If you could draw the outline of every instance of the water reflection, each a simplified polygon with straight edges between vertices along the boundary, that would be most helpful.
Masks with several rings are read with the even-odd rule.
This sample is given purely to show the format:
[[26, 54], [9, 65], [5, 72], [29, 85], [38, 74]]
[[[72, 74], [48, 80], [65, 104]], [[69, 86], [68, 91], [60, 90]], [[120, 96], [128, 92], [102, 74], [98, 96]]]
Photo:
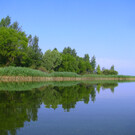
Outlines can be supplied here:
[[[46, 108], [51, 108], [55, 109], [58, 108], [58, 105], [62, 105], [62, 107], [65, 111], [69, 112], [71, 108], [75, 108], [76, 104], [79, 101], [83, 101], [87, 105], [90, 101], [93, 102], [96, 100], [96, 90], [99, 94], [101, 90], [110, 89], [112, 93], [113, 92], [115, 87], [119, 85], [118, 84], [117, 82], [115, 83], [106, 83], [86, 84], [82, 83], [75, 85], [67, 85], [66, 87], [62, 85], [62, 86], [49, 85], [42, 87], [41, 88], [41, 83], [39, 86], [39, 83], [35, 85], [36, 84], [28, 83], [24, 84], [20, 84], [20, 88], [19, 89], [19, 84], [14, 84], [15, 86], [10, 85], [12, 84], [4, 84], [3, 86], [3, 90], [4, 88], [7, 90], [0, 91], [0, 135], [6, 135], [10, 134], [12, 135], [16, 135], [16, 130], [22, 127], [24, 127], [24, 124], [27, 120], [28, 122], [33, 121], [37, 121], [38, 119], [38, 110], [43, 102]], [[12, 90], [17, 88], [17, 86], [19, 90], [23, 88], [25, 87], [25, 90], [21, 91], [9, 91], [9, 90], [12, 86]], [[33, 84], [36, 87], [36, 86], [38, 87], [33, 89], [31, 90], [27, 90], [26, 87], [33, 88]]]

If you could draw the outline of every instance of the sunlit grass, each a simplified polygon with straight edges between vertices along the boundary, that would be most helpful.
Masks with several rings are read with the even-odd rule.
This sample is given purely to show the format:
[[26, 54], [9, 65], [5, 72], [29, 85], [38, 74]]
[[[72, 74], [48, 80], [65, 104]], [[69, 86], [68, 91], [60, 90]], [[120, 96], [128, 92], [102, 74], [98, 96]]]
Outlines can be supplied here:
[[37, 77], [35, 76], [40, 77], [79, 77], [81, 76], [77, 74], [72, 72], [56, 72], [48, 73], [33, 69], [24, 67], [3, 67], [5, 68], [0, 68], [0, 76], [31, 76], [35, 77], [33, 76]]
[[135, 76], [119, 75], [106, 75], [100, 74], [102, 75], [92, 74], [78, 75], [77, 73], [71, 72], [56, 72], [48, 73], [44, 72], [34, 69], [23, 67], [3, 67], [5, 68], [0, 68], [0, 76], [25, 76], [40, 77], [95, 77], [106, 78], [106, 77], [110, 78], [108, 77], [112, 78], [110, 77], [115, 78], [135, 78]]
[[102, 75], [94, 74], [84, 74], [86, 75], [82, 75], [82, 77], [94, 77], [107, 78], [105, 77], [112, 78], [110, 77], [115, 78], [135, 78], [135, 76], [123, 75], [108, 75], [100, 74]]
[[76, 73], [72, 72], [52, 72], [50, 75], [50, 76], [55, 77], [82, 77]]
[[23, 67], [3, 67], [5, 68], [0, 68], [0, 76], [35, 76], [44, 77], [49, 76], [49, 74], [41, 71], [29, 68]]

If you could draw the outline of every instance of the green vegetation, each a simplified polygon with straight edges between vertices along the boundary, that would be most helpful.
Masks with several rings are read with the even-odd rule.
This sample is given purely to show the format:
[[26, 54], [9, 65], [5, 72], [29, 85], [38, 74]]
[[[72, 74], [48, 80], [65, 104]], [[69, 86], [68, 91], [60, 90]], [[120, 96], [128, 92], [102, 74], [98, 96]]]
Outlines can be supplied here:
[[112, 65], [110, 69], [111, 70], [105, 69], [101, 72], [105, 75], [117, 75], [118, 73], [118, 72], [114, 70], [114, 65]]
[[52, 72], [50, 75], [50, 76], [55, 77], [81, 77], [81, 75], [76, 74], [78, 73], [70, 72]]
[[47, 50], [43, 56], [43, 66], [49, 71], [54, 71], [56, 67], [57, 68], [61, 63], [62, 59], [60, 53], [58, 52], [59, 51], [54, 49], [53, 51], [49, 50]]
[[107, 77], [109, 78], [113, 77], [111, 78], [135, 78], [135, 76], [123, 75], [109, 75], [99, 74], [101, 75], [95, 74], [86, 74], [81, 77], [94, 77], [107, 78]]
[[35, 69], [38, 69], [45, 72], [54, 72], [53, 74], [42, 73], [36, 70], [17, 68], [14, 71], [14, 68], [9, 67], [8, 69], [6, 68], [0, 70], [0, 75], [11, 75], [32, 76], [68, 76], [66, 77], [73, 76], [80, 76], [76, 74], [95, 74], [116, 75], [119, 73], [118, 72], [114, 70], [114, 66], [112, 66], [110, 70], [106, 69], [105, 69], [101, 71], [99, 65], [96, 69], [96, 57], [91, 55], [91, 59], [89, 55], [90, 54], [84, 54], [84, 57], [82, 57], [78, 56], [76, 50], [69, 47], [65, 47], [62, 52], [59, 52], [56, 47], [52, 50], [47, 50], [47, 51], [43, 53], [38, 44], [39, 40], [40, 39], [36, 36], [32, 37], [32, 35], [28, 35], [19, 27], [19, 23], [15, 22], [11, 23], [11, 19], [8, 15], [5, 19], [4, 17], [0, 22], [0, 67], [14, 66], [15, 67], [27, 67]]
[[32, 69], [24, 67], [3, 67], [5, 68], [0, 68], [0, 76], [37, 76], [44, 77], [48, 76], [48, 74], [44, 72], [39, 71], [39, 70]]
[[[17, 134], [17, 130], [18, 130], [22, 127], [24, 127], [24, 123], [32, 121], [37, 121], [38, 119], [38, 111], [41, 106], [41, 103], [43, 106], [43, 103], [46, 107], [42, 109], [48, 108], [57, 109], [60, 104], [64, 111], [68, 111], [68, 113], [71, 109], [76, 107], [77, 102], [85, 102], [83, 103], [87, 104], [90, 102], [95, 102], [96, 98], [97, 92], [100, 93], [101, 90], [110, 89], [112, 93], [113, 91], [114, 93], [114, 88], [118, 86], [118, 82], [112, 83], [102, 83], [88, 84], [72, 82], [64, 82], [63, 86], [56, 83], [49, 84], [45, 86], [41, 83], [10, 83], [12, 84], [6, 83], [0, 84], [6, 91], [0, 91], [0, 114], [1, 118], [0, 127], [0, 131], [1, 135], [5, 135], [9, 134], [13, 135]], [[16, 91], [11, 91], [11, 88], [15, 90]], [[77, 85], [74, 84], [76, 83]]]
[[29, 91], [1, 91], [0, 94], [0, 114], [1, 118], [0, 127], [0, 131], [1, 135], [5, 135], [9, 134], [13, 135], [17, 134], [17, 130], [18, 130], [22, 127], [24, 127], [24, 123], [32, 121], [37, 121], [38, 119], [38, 111], [41, 106], [41, 104], [44, 104], [46, 108], [49, 108], [56, 109], [60, 104], [65, 111], [70, 111], [71, 108], [75, 108], [76, 104], [78, 101], [82, 101], [87, 104], [90, 100], [94, 102], [95, 101], [96, 93], [94, 86], [88, 86], [81, 84], [77, 85], [68, 87], [62, 87], [64, 86], [59, 87], [55, 87], [51, 86], [43, 87]]
[[79, 77], [81, 76], [77, 74], [72, 72], [56, 72], [48, 73], [44, 72], [34, 69], [23, 67], [3, 67], [5, 68], [0, 68], [0, 76], [26, 76], [41, 77]]
[[7, 82], [1, 82], [0, 85], [0, 91], [26, 91], [31, 90], [35, 88], [39, 88], [45, 85], [46, 85], [46, 83], [40, 82], [33, 82], [35, 83], [31, 82], [23, 82], [19, 83], [15, 82], [11, 82], [5, 83]]
[[41, 70], [34, 69], [23, 67], [2, 67], [4, 68], [0, 68], [0, 76], [22, 76], [27, 77], [25, 76], [40, 77], [91, 77], [104, 78], [108, 77], [109, 78], [113, 77], [111, 78], [135, 78], [135, 76], [131, 76], [119, 75], [112, 75], [96, 74], [90, 74], [80, 75], [76, 73], [72, 72], [56, 72], [48, 73], [40, 71]]
[[[66, 87], [73, 86], [78, 84], [81, 82], [74, 81], [76, 82], [72, 81], [67, 81], [69, 82], [64, 81], [62, 82], [18, 82], [20, 83], [16, 82], [7, 82], [9, 83], [5, 82], [1, 82], [0, 85], [0, 91], [27, 91], [32, 90], [36, 88], [39, 88], [48, 86], [52, 86], [55, 87], [53, 86], [62, 87], [60, 86]], [[93, 83], [95, 83], [94, 81]]]
[[101, 74], [101, 72], [100, 65], [98, 65], [96, 70], [97, 74]]
[[114, 84], [125, 82], [126, 81], [70, 81], [56, 82], [52, 82], [48, 81], [50, 82], [18, 82], [20, 83], [16, 82], [0, 82], [0, 91], [27, 91], [32, 90], [36, 88], [40, 88], [49, 86], [58, 87], [69, 87], [81, 84], [89, 85], [100, 84], [100, 88], [101, 86], [105, 86], [109, 85], [110, 86]]

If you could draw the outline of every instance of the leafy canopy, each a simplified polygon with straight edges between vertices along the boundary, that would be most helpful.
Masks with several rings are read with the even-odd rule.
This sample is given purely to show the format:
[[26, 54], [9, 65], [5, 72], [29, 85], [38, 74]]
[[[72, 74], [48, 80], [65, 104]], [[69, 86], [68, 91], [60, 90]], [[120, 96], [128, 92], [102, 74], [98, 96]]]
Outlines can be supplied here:
[[61, 64], [62, 58], [60, 54], [57, 49], [52, 50], [54, 51], [48, 50], [47, 50], [43, 56], [43, 65], [46, 69], [50, 71], [50, 70], [54, 70], [55, 68]]
[[14, 29], [5, 27], [1, 27], [0, 30], [0, 62], [1, 60], [2, 64], [4, 64], [8, 66], [9, 65], [15, 64], [15, 59], [19, 59], [18, 58], [24, 59], [26, 52], [25, 54], [26, 47], [27, 49], [28, 40], [25, 33], [23, 32], [19, 32]]

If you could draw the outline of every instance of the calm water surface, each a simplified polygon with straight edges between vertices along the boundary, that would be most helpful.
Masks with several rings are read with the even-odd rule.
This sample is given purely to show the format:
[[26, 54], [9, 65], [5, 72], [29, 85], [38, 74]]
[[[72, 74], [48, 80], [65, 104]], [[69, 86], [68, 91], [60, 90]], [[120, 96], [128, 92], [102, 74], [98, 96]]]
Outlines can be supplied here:
[[4, 83], [5, 84], [0, 83], [0, 135], [135, 135], [135, 82], [123, 83], [112, 82], [110, 83], [98, 83], [92, 84], [86, 83], [82, 83], [78, 84], [69, 82], [71, 83], [55, 84], [45, 85], [41, 83], [23, 83], [19, 84], [15, 83], [10, 84]]

